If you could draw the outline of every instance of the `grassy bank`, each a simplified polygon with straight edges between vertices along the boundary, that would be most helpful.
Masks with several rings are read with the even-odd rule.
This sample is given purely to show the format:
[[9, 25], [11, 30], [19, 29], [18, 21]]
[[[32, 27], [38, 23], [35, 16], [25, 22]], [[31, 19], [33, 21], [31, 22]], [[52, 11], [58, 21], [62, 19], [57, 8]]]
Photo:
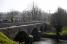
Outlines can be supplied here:
[[43, 37], [48, 38], [57, 39], [58, 38], [63, 40], [67, 40], [67, 27], [64, 27], [62, 32], [60, 32], [60, 36], [58, 36], [57, 37], [56, 32], [49, 32], [45, 33], [45, 31], [42, 36]]
[[62, 35], [67, 35], [67, 27], [64, 27], [62, 33]]
[[[59, 33], [62, 35], [67, 35], [67, 27], [63, 27], [62, 30], [63, 31]], [[52, 35], [56, 35], [56, 32], [49, 32], [45, 34]]]
[[10, 39], [5, 35], [1, 32], [0, 33], [0, 44], [16, 44], [16, 42]]

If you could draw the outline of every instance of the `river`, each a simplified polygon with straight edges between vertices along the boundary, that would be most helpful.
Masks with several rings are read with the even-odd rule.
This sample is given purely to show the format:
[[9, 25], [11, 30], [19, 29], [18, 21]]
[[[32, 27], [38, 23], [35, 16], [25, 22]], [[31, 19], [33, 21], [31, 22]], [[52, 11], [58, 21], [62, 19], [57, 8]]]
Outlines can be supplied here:
[[41, 40], [40, 41], [36, 41], [32, 43], [35, 44], [67, 44], [67, 40], [59, 40], [59, 42], [56, 42], [55, 40], [48, 38], [41, 38]]

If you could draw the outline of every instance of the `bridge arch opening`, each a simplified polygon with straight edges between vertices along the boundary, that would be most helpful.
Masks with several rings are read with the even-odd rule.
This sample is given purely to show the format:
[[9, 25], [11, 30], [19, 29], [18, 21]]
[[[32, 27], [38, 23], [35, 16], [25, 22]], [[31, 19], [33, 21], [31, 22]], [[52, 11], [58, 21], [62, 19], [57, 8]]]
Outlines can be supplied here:
[[14, 38], [14, 41], [18, 41], [20, 43], [25, 42], [25, 44], [28, 43], [28, 38], [29, 38], [27, 33], [23, 31], [19, 31], [21, 32], [18, 32]]
[[44, 31], [43, 26], [40, 27], [40, 28], [41, 33], [42, 32]]
[[33, 41], [37, 41], [40, 40], [41, 36], [41, 34], [37, 28], [33, 28], [33, 31], [32, 29], [31, 35], [33, 35]]

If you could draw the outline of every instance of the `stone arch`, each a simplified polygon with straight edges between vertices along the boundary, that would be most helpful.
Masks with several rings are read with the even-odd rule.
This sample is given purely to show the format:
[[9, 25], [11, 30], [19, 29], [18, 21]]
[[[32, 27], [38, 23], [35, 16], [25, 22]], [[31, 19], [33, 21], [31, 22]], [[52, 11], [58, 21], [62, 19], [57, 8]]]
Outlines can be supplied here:
[[43, 32], [44, 31], [43, 26], [40, 26], [40, 31]]
[[28, 34], [24, 31], [19, 31], [14, 38], [14, 42], [15, 41], [21, 42], [20, 43], [25, 41], [25, 43], [28, 43]]
[[44, 26], [44, 31], [45, 33], [48, 29], [48, 24], [45, 23]]
[[39, 33], [37, 28], [33, 28], [32, 33], [31, 31], [31, 35], [33, 35], [33, 40], [36, 41], [40, 40], [40, 36], [41, 37], [40, 33]]

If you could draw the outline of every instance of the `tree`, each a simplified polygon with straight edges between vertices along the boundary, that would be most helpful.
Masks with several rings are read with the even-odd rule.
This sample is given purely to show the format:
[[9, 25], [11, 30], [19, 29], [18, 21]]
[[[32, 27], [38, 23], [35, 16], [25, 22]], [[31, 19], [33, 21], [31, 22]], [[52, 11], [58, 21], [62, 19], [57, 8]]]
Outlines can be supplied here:
[[58, 8], [58, 11], [53, 14], [52, 13], [51, 20], [52, 24], [54, 25], [58, 23], [59, 23], [64, 26], [67, 25], [67, 19], [66, 21], [67, 15], [67, 14], [65, 10], [61, 8]]
[[62, 31], [63, 24], [62, 26], [62, 19], [63, 21], [62, 17], [63, 18], [62, 14], [63, 16], [65, 11], [63, 9], [59, 8], [58, 7], [58, 11], [56, 13], [52, 14], [52, 17], [51, 22], [53, 26], [56, 30], [57, 37], [56, 40], [57, 38], [57, 42], [59, 38], [58, 38], [60, 35], [60, 33], [58, 33]]
[[7, 15], [8, 19], [13, 23], [14, 21], [15, 23], [16, 17], [17, 16], [19, 12], [17, 11], [10, 11], [12, 12], [8, 12]]
[[37, 21], [43, 20], [42, 19], [42, 11], [37, 7], [33, 5], [33, 7], [31, 11], [32, 19], [32, 20]]

